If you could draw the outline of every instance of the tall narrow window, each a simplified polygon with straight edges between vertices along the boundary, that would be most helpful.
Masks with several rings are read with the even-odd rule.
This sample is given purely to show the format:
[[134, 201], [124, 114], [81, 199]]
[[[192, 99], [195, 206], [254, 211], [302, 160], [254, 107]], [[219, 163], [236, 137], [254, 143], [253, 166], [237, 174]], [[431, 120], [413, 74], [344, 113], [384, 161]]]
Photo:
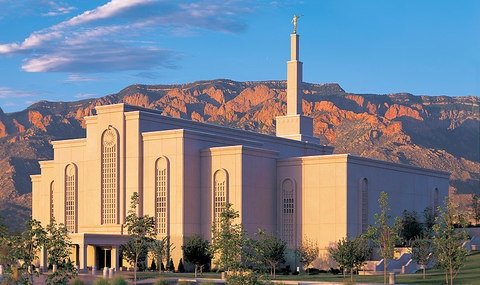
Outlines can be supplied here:
[[77, 229], [76, 227], [77, 195], [77, 179], [76, 166], [72, 164], [68, 164], [65, 170], [65, 227], [69, 233], [75, 233]]
[[214, 221], [216, 224], [217, 231], [219, 229], [220, 225], [221, 216], [220, 215], [225, 209], [227, 201], [227, 194], [228, 190], [227, 181], [227, 172], [223, 169], [215, 172], [214, 177], [214, 195], [213, 201], [214, 211]]
[[282, 238], [287, 244], [289, 248], [295, 247], [295, 216], [296, 212], [295, 205], [295, 187], [294, 182], [290, 179], [285, 179], [282, 183]]
[[367, 233], [368, 228], [369, 224], [368, 217], [368, 180], [365, 178], [361, 180], [360, 185], [360, 192], [359, 190], [360, 198], [360, 219], [361, 233]]
[[168, 182], [169, 184], [168, 177], [168, 161], [166, 157], [161, 157], [156, 161], [155, 176], [155, 212], [156, 230], [157, 234], [162, 235], [168, 235]]
[[438, 188], [435, 188], [433, 192], [433, 201], [432, 205], [433, 209], [431, 209], [435, 212], [439, 206], [440, 205], [439, 200], [439, 192]]
[[118, 138], [116, 130], [110, 126], [103, 134], [102, 139], [102, 162], [101, 160], [102, 168], [102, 189], [101, 193], [102, 197], [102, 214], [101, 218], [102, 224], [114, 224], [118, 223], [117, 206], [118, 202], [117, 198], [118, 186]]
[[52, 221], [54, 218], [54, 182], [53, 180], [50, 184], [50, 220]]

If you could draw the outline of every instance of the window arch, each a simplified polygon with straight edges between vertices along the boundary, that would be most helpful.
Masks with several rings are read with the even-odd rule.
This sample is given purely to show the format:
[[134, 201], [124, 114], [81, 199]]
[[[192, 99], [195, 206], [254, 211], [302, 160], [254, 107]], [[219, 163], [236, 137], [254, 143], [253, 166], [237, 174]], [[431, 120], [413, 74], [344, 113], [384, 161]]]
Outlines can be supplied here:
[[295, 242], [296, 230], [296, 197], [295, 184], [293, 180], [288, 178], [282, 181], [282, 187], [282, 238], [287, 244], [287, 246], [291, 248], [296, 246]]
[[65, 171], [65, 227], [69, 233], [77, 233], [77, 169], [75, 164], [71, 163], [66, 166]]
[[219, 229], [220, 215], [225, 209], [225, 207], [228, 201], [228, 174], [226, 170], [220, 169], [215, 172], [213, 178], [214, 182], [213, 189], [213, 207], [214, 221], [216, 225], [217, 229]]
[[50, 220], [52, 221], [54, 218], [54, 181], [52, 180], [50, 184]]
[[102, 137], [101, 171], [102, 175], [101, 188], [101, 197], [102, 207], [101, 224], [118, 224], [118, 213], [117, 209], [118, 201], [118, 136], [117, 132], [113, 127], [109, 126], [108, 130], [105, 130]]
[[440, 205], [439, 196], [439, 190], [440, 189], [436, 188], [433, 190], [432, 197], [431, 205], [433, 213], [435, 213]]
[[369, 224], [368, 215], [368, 181], [366, 178], [362, 178], [360, 182], [359, 193], [359, 214], [360, 222], [359, 220], [360, 229], [360, 233], [367, 233], [368, 228]]
[[155, 164], [155, 217], [156, 233], [164, 236], [168, 235], [168, 227], [169, 193], [169, 163], [167, 157], [160, 157]]

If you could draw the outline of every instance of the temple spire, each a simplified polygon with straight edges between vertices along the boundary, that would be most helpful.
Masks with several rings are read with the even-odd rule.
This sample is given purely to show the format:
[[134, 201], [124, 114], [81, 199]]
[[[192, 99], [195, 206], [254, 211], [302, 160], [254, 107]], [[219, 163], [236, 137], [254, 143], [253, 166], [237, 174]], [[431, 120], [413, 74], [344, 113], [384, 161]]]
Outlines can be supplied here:
[[291, 60], [287, 62], [287, 115], [302, 115], [302, 62], [299, 61], [299, 34], [291, 34]]

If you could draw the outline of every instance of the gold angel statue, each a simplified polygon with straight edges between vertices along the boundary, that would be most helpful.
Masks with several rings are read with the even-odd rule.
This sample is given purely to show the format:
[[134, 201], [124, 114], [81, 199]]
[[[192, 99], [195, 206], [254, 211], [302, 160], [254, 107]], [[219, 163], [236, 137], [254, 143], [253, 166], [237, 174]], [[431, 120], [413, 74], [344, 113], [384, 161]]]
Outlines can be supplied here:
[[296, 34], [297, 20], [301, 17], [305, 15], [298, 15], [300, 16], [295, 15], [294, 16], [291, 23], [293, 23], [294, 29], [293, 28], [293, 33]]

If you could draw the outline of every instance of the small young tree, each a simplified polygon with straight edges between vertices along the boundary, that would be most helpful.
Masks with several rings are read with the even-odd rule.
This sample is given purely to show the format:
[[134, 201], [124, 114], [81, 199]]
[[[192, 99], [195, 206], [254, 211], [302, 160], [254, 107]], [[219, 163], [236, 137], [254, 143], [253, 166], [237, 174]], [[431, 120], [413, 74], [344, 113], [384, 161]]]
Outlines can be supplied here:
[[220, 221], [218, 227], [216, 223], [213, 224], [212, 229], [213, 236], [212, 241], [212, 253], [217, 256], [215, 263], [218, 266], [219, 270], [228, 271], [233, 271], [234, 275], [242, 265], [241, 259], [243, 251], [242, 250], [246, 242], [245, 237], [246, 233], [241, 224], [234, 223], [235, 219], [239, 217], [239, 213], [232, 208], [232, 204], [228, 203], [225, 206], [225, 210], [220, 215]]
[[170, 259], [170, 255], [172, 250], [175, 248], [171, 242], [170, 241], [170, 236], [166, 236], [159, 240], [153, 240], [150, 244], [150, 249], [155, 258], [156, 258], [158, 265], [159, 272], [161, 273], [162, 270], [165, 270], [165, 268], [162, 268], [163, 262], [168, 263]]
[[391, 217], [388, 213], [391, 209], [388, 202], [388, 195], [383, 191], [382, 191], [378, 200], [379, 203], [380, 213], [376, 213], [374, 216], [376, 220], [375, 222], [375, 226], [369, 226], [368, 230], [368, 234], [374, 243], [379, 248], [380, 254], [383, 259], [384, 263], [384, 284], [386, 284], [387, 274], [388, 259], [393, 259], [395, 251], [395, 246], [396, 242], [400, 240], [399, 233], [401, 224], [401, 220], [397, 217], [395, 218], [395, 222], [393, 226], [390, 223]]
[[[444, 208], [439, 208], [439, 215], [434, 226], [435, 235], [433, 239], [435, 261], [437, 267], [444, 269], [450, 280], [450, 285], [453, 285], [453, 280], [456, 276], [465, 262], [468, 251], [462, 247], [463, 242], [467, 239], [467, 234], [465, 230], [461, 229], [455, 230], [454, 226], [456, 222], [465, 222], [465, 219], [460, 215], [455, 207], [447, 198], [444, 202], [445, 206]], [[465, 223], [460, 225], [464, 227]]]
[[353, 273], [355, 269], [359, 269], [366, 261], [370, 255], [372, 250], [371, 246], [368, 244], [368, 240], [363, 236], [359, 236], [351, 240], [347, 234], [347, 237], [343, 238], [336, 243], [336, 246], [329, 248], [328, 250], [331, 256], [340, 266], [343, 270], [345, 279], [345, 272], [350, 270], [350, 278], [353, 282]]
[[412, 260], [416, 262], [418, 264], [422, 266], [423, 272], [423, 279], [425, 279], [425, 275], [426, 267], [428, 264], [432, 259], [432, 244], [430, 240], [419, 238], [417, 237], [412, 243], [411, 248]]
[[47, 237], [45, 243], [45, 247], [48, 254], [47, 260], [51, 264], [57, 265], [57, 270], [48, 276], [46, 280], [47, 284], [67, 284], [70, 279], [73, 279], [79, 274], [69, 258], [72, 248], [72, 244], [67, 230], [63, 224], [57, 225], [54, 219], [52, 219], [50, 224], [46, 227], [47, 233]]
[[295, 249], [295, 255], [299, 258], [299, 262], [303, 265], [303, 270], [307, 270], [312, 262], [318, 257], [319, 253], [319, 248], [317, 243], [310, 240], [306, 237], [304, 237], [301, 246]]
[[431, 238], [433, 235], [433, 227], [435, 223], [436, 214], [436, 210], [431, 207], [427, 207], [423, 212], [424, 219], [423, 230], [423, 236], [426, 238]]
[[208, 241], [204, 239], [200, 236], [195, 234], [188, 239], [187, 239], [182, 247], [184, 257], [186, 262], [192, 263], [195, 267], [195, 278], [197, 278], [197, 269], [200, 268], [201, 273], [203, 267], [211, 262], [211, 258], [212, 258], [210, 249], [210, 245]]
[[125, 226], [130, 237], [129, 241], [126, 244], [122, 245], [122, 250], [124, 258], [134, 267], [134, 284], [136, 284], [137, 274], [137, 267], [140, 257], [147, 252], [152, 242], [155, 235], [155, 225], [154, 218], [147, 215], [143, 216], [138, 216], [137, 212], [137, 208], [139, 204], [139, 196], [137, 192], [134, 192], [131, 198], [131, 204], [129, 212], [126, 218]]
[[255, 234], [258, 239], [254, 241], [255, 250], [258, 256], [262, 261], [270, 266], [270, 273], [274, 280], [276, 276], [276, 265], [285, 262], [285, 253], [287, 245], [283, 240], [272, 234], [267, 234], [263, 231], [259, 229], [259, 232]]
[[480, 204], [478, 196], [476, 194], [472, 194], [472, 214], [474, 221], [475, 219], [475, 224], [478, 225], [478, 221], [480, 220]]
[[18, 237], [14, 237], [14, 245], [13, 256], [18, 260], [22, 260], [22, 265], [18, 268], [18, 272], [20, 276], [25, 284], [33, 284], [33, 280], [34, 276], [38, 276], [40, 274], [32, 269], [35, 262], [38, 258], [38, 254], [41, 248], [44, 244], [46, 240], [46, 233], [45, 229], [41, 226], [40, 222], [36, 220], [28, 220], [25, 224], [25, 230]]
[[422, 226], [420, 222], [419, 223], [418, 214], [414, 211], [410, 211], [404, 210], [403, 212], [403, 216], [401, 222], [401, 235], [408, 246], [414, 238], [422, 234]]

